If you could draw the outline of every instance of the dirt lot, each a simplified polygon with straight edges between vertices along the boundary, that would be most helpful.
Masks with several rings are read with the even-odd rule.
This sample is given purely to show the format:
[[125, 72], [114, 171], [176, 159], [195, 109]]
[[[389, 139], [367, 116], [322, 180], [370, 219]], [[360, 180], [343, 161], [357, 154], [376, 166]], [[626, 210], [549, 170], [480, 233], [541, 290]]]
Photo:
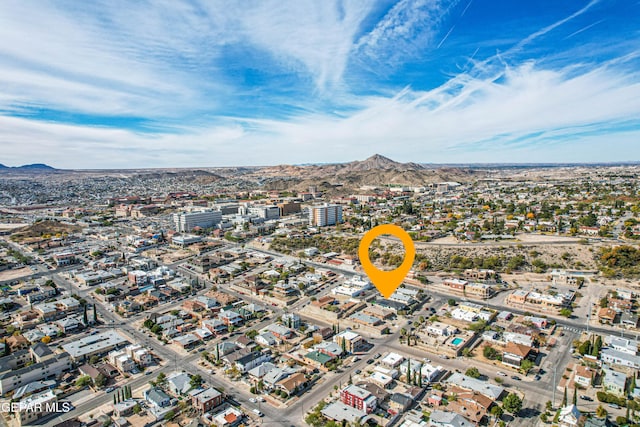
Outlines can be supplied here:
[[7, 270], [0, 272], [0, 281], [4, 281], [16, 279], [33, 274], [33, 271], [28, 267], [24, 267], [19, 269], [13, 269]]

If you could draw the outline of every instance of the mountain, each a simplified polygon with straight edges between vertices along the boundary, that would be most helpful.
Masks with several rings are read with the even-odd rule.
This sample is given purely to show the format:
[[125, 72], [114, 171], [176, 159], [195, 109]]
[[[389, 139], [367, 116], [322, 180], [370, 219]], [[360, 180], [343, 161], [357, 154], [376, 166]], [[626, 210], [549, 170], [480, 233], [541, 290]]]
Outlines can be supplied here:
[[342, 192], [350, 192], [355, 191], [364, 185], [385, 186], [392, 184], [398, 185], [421, 186], [436, 182], [449, 181], [455, 181], [466, 182], [477, 178], [483, 172], [462, 167], [454, 167], [436, 168], [414, 163], [403, 163], [395, 161], [379, 154], [376, 154], [364, 160], [344, 163], [313, 165], [282, 165], [271, 167], [266, 167], [259, 170], [261, 181], [267, 188], [277, 190], [292, 188], [304, 191], [311, 185], [317, 186], [319, 190], [331, 193], [335, 191]]
[[14, 167], [8, 167], [0, 163], [0, 172], [7, 173], [40, 173], [57, 172], [57, 169], [45, 164], [39, 163], [35, 164], [30, 164]]
[[406, 171], [407, 170], [420, 170], [425, 168], [417, 163], [403, 163], [397, 162], [379, 154], [376, 154], [362, 161], [354, 161], [349, 163], [343, 164], [344, 166], [343, 170], [349, 172], [361, 171], [384, 170]]
[[45, 164], [38, 163], [36, 164], [29, 164], [18, 167], [17, 169], [30, 170], [47, 170], [52, 171], [57, 169]]

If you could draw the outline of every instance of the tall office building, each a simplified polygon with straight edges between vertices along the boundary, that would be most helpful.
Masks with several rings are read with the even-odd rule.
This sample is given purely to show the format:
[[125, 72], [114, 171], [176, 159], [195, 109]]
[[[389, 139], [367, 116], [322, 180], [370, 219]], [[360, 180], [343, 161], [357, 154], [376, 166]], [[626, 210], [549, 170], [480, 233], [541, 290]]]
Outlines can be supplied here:
[[313, 226], [328, 226], [335, 225], [342, 222], [342, 205], [325, 204], [324, 205], [314, 206], [310, 207], [309, 214], [309, 224]]
[[177, 213], [173, 214], [173, 220], [177, 232], [191, 232], [195, 227], [208, 228], [213, 227], [222, 221], [222, 212], [213, 210], [205, 210], [199, 211]]

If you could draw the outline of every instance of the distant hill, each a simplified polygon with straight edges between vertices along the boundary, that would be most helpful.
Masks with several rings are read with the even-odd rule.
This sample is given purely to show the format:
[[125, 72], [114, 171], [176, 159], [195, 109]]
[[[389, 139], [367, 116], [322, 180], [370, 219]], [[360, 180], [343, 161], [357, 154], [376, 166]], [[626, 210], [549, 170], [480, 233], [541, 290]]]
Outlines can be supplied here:
[[40, 163], [35, 164], [30, 164], [14, 167], [9, 167], [3, 164], [0, 164], [0, 172], [9, 173], [18, 173], [22, 172], [31, 173], [39, 173], [54, 172], [59, 170], [48, 165]]

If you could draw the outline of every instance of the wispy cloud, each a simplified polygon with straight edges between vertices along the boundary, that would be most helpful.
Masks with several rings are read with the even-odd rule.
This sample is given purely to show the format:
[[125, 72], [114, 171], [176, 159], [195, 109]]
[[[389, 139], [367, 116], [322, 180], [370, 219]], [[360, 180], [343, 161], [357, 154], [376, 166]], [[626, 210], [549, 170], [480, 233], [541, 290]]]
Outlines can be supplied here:
[[391, 8], [375, 28], [360, 39], [357, 44], [357, 48], [363, 57], [372, 61], [377, 65], [394, 66], [422, 53], [423, 48], [434, 44], [434, 38], [439, 34], [442, 21], [448, 16], [448, 11], [456, 5], [459, 1], [425, 0], [401, 0]]

